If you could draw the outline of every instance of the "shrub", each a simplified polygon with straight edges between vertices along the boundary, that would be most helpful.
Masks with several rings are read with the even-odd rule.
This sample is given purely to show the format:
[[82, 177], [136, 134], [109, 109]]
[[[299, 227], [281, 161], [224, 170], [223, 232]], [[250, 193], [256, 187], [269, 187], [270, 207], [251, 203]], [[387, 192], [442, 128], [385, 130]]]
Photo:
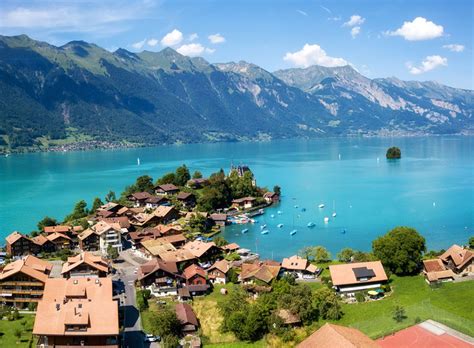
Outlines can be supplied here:
[[363, 292], [357, 292], [355, 295], [356, 300], [360, 303], [361, 302], [365, 302], [365, 296]]

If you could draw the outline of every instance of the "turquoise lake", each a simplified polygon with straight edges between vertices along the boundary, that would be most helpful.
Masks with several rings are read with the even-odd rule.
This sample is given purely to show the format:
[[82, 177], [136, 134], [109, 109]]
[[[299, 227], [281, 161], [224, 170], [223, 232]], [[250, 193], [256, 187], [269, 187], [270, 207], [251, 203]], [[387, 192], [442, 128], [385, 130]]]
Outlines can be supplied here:
[[[147, 174], [156, 178], [184, 163], [192, 170], [200, 170], [206, 175], [223, 167], [227, 171], [231, 163], [249, 165], [256, 177], [259, 185], [271, 188], [276, 184], [282, 187], [282, 203], [266, 210], [265, 215], [257, 217], [259, 223], [245, 226], [250, 232], [241, 234], [242, 226], [228, 226], [223, 234], [226, 239], [255, 250], [264, 257], [279, 258], [293, 254], [306, 245], [324, 245], [334, 255], [345, 246], [370, 251], [372, 240], [398, 225], [412, 226], [426, 237], [429, 249], [447, 248], [453, 243], [466, 243], [468, 238], [474, 234], [474, 137], [417, 137], [413, 138], [339, 138], [311, 140], [289, 140], [260, 143], [233, 143], [201, 144], [120, 150], [61, 153], [40, 153], [0, 157], [0, 237], [4, 237], [14, 230], [28, 232], [36, 228], [36, 222], [46, 215], [61, 219], [70, 212], [75, 202], [85, 198], [90, 205], [95, 196], [103, 197], [110, 189], [120, 193], [124, 186], [133, 182], [137, 176]], [[387, 161], [384, 156], [387, 146], [400, 146], [403, 158], [398, 161]], [[261, 236], [260, 225], [266, 223], [269, 234]], [[312, 230], [305, 226], [310, 220], [317, 225]], [[293, 237], [289, 233], [293, 228], [299, 230]], [[333, 204], [338, 216], [332, 219]], [[331, 219], [326, 225], [323, 220], [326, 215]], [[324, 209], [317, 208], [320, 203], [326, 204]], [[138, 156], [142, 165], [136, 165]], [[281, 223], [285, 226], [276, 228]]]

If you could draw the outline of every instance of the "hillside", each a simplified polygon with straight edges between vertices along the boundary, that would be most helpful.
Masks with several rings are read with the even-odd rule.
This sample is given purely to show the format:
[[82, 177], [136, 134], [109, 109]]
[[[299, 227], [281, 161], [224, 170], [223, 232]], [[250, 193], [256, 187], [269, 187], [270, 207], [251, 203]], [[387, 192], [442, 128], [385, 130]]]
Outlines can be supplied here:
[[335, 68], [311, 67], [307, 69], [289, 69], [271, 73], [253, 64], [245, 62], [218, 64], [211, 64], [202, 58], [188, 58], [169, 48], [156, 52], [133, 53], [121, 48], [113, 53], [87, 42], [73, 41], [58, 47], [23, 36], [0, 37], [0, 147], [10, 150], [42, 148], [73, 143], [122, 144], [138, 144], [145, 145], [184, 142], [259, 140], [276, 138], [333, 136], [363, 134], [437, 134], [470, 132], [473, 128], [473, 92], [447, 87], [431, 82], [405, 82], [395, 79], [368, 79], [349, 67]]

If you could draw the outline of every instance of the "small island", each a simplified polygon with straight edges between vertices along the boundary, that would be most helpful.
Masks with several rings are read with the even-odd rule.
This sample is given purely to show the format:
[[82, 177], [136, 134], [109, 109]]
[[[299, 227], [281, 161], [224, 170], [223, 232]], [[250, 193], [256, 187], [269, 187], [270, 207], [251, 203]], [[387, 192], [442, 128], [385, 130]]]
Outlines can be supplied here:
[[401, 150], [397, 147], [391, 147], [387, 150], [386, 154], [386, 158], [389, 159], [400, 159], [401, 157]]

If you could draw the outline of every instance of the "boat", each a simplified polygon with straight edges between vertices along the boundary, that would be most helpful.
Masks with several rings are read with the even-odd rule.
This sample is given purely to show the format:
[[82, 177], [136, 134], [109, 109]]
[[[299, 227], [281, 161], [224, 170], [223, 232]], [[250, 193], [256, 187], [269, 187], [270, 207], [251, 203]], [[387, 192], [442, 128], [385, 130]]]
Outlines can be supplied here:
[[278, 211], [277, 214], [282, 214], [282, 212], [280, 211]]
[[248, 232], [249, 230], [250, 229], [246, 228], [241, 231], [243, 234]]
[[326, 225], [329, 221], [329, 217], [324, 217], [324, 223], [326, 223]]
[[316, 226], [314, 222], [309, 222], [307, 225], [307, 227], [312, 228]]
[[265, 224], [261, 226], [260, 225], [261, 230], [263, 230], [268, 226]]
[[292, 235], [296, 234], [297, 230], [295, 229], [296, 230], [292, 230], [290, 233], [290, 235]]
[[296, 205], [295, 204], [294, 208], [298, 208], [300, 206]]
[[277, 225], [278, 228], [282, 228], [283, 226], [283, 224], [281, 223]]
[[271, 214], [270, 217], [273, 218], [276, 216], [273, 214]]
[[137, 158], [137, 164], [139, 167], [140, 163], [140, 158]]
[[321, 205], [320, 203], [318, 207], [321, 209], [325, 207], [325, 204], [321, 203]]
[[269, 232], [269, 230], [264, 230], [260, 233], [263, 235], [270, 233]]
[[335, 207], [335, 201], [333, 201], [333, 210], [332, 217], [336, 217], [337, 215]]
[[301, 212], [305, 212], [306, 210], [306, 208], [302, 208], [301, 211]]
[[343, 229], [341, 233], [344, 234], [346, 233], [346, 229]]
[[250, 217], [255, 217], [253, 216], [263, 215], [265, 211], [263, 210], [265, 209], [258, 209], [258, 210], [250, 212], [247, 215]]

